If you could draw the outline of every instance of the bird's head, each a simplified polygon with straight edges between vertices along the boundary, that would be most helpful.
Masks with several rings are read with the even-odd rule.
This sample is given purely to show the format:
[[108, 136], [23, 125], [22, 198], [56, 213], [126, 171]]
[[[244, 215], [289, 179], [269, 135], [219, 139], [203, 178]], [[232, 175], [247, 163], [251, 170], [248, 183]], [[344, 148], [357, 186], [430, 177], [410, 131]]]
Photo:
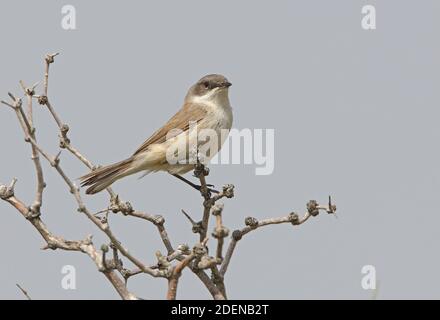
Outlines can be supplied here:
[[212, 101], [225, 98], [228, 99], [228, 88], [232, 85], [223, 75], [215, 74], [211, 74], [205, 76], [198, 81], [190, 88], [186, 97], [186, 100], [208, 101]]

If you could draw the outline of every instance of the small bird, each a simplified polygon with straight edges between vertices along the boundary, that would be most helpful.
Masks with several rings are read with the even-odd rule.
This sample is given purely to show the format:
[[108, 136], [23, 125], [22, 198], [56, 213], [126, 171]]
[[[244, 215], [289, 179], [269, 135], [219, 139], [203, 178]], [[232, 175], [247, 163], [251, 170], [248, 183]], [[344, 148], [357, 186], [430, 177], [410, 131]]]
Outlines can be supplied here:
[[[212, 74], [203, 77], [190, 88], [186, 96], [182, 107], [167, 123], [154, 133], [128, 158], [120, 162], [99, 168], [81, 177], [81, 186], [89, 186], [85, 194], [95, 194], [105, 189], [121, 178], [143, 171], [147, 174], [151, 172], [165, 171], [196, 188], [200, 187], [180, 176], [195, 168], [193, 163], [185, 162], [170, 163], [168, 155], [169, 150], [179, 150], [184, 145], [194, 145], [198, 146], [207, 141], [200, 141], [194, 127], [196, 123], [196, 130], [208, 129], [217, 134], [218, 140], [212, 141], [214, 149], [211, 148], [209, 153], [204, 160], [210, 160], [221, 148], [227, 136], [232, 125], [233, 117], [228, 94], [231, 84], [224, 76], [217, 74]], [[184, 156], [188, 158], [189, 149]]]

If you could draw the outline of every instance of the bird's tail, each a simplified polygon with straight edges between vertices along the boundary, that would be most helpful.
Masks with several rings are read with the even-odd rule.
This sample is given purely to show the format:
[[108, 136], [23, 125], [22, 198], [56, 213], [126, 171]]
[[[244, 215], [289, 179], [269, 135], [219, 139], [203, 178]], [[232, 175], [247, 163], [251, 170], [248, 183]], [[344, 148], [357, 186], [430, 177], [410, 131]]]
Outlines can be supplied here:
[[81, 186], [91, 186], [86, 190], [86, 194], [94, 194], [99, 192], [108, 187], [117, 180], [129, 174], [134, 173], [133, 166], [133, 157], [114, 164], [99, 168], [79, 178], [81, 182]]

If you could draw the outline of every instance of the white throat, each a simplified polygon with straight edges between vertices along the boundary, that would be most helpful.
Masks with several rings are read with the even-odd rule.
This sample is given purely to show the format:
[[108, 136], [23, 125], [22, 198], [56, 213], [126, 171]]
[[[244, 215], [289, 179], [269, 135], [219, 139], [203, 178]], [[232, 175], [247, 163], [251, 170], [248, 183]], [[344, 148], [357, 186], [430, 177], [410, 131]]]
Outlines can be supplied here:
[[224, 88], [220, 89], [217, 89], [212, 91], [205, 95], [201, 96], [193, 96], [188, 99], [188, 101], [195, 103], [208, 105], [210, 106], [225, 108], [231, 108], [231, 107], [228, 95], [228, 88]]

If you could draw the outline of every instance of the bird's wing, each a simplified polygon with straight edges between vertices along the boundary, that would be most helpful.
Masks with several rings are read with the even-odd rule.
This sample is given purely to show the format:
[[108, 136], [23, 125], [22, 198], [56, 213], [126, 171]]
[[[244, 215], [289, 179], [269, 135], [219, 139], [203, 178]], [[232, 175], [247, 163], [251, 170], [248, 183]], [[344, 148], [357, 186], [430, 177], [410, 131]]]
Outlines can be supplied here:
[[[150, 145], [155, 144], [162, 143], [166, 141], [168, 132], [173, 129], [179, 129], [185, 132], [189, 129], [190, 123], [197, 123], [206, 116], [206, 109], [203, 105], [199, 104], [191, 103], [185, 103], [183, 107], [161, 128], [154, 133], [137, 149], [133, 155], [136, 155], [145, 151]], [[173, 135], [169, 135], [167, 139], [173, 137]], [[177, 131], [175, 135], [178, 135]]]

